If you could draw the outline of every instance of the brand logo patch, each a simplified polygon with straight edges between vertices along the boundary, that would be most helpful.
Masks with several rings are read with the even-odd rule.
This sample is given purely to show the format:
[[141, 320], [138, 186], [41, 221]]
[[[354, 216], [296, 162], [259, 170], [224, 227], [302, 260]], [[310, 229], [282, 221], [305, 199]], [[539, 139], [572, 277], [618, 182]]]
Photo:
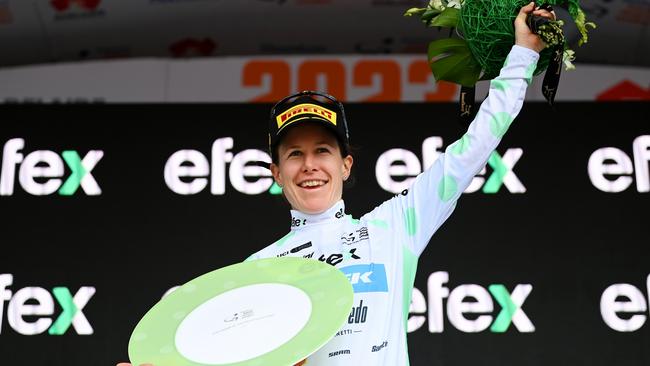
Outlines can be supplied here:
[[276, 117], [276, 121], [279, 129], [283, 127], [289, 120], [297, 116], [308, 114], [314, 114], [324, 118], [334, 125], [338, 124], [337, 123], [337, 116], [335, 112], [315, 104], [308, 103], [304, 103], [293, 107], [282, 113]]
[[374, 292], [388, 292], [387, 278], [384, 264], [370, 263], [372, 264], [364, 264], [347, 266], [340, 269], [346, 276], [349, 279], [355, 293]]

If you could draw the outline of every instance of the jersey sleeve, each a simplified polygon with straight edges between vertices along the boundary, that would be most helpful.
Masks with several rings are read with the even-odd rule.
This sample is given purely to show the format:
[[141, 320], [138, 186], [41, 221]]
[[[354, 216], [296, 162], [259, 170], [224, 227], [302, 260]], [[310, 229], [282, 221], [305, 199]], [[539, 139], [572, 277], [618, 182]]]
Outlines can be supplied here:
[[415, 179], [407, 193], [399, 195], [387, 201], [368, 214], [370, 220], [388, 220], [399, 230], [403, 231], [404, 243], [412, 253], [418, 256], [422, 253], [434, 233], [452, 213], [459, 197], [469, 185], [476, 174], [481, 170], [522, 107], [527, 87], [531, 81], [539, 56], [535, 51], [515, 45], [511, 50], [501, 71], [499, 76], [491, 81], [488, 96], [481, 105], [477, 114], [466, 132], [460, 139], [449, 145], [433, 164]]

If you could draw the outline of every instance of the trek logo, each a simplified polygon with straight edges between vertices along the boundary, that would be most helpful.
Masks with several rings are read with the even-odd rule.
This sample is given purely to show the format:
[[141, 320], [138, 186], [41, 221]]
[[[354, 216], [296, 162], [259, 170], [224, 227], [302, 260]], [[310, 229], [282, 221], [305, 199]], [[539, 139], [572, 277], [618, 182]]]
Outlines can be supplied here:
[[355, 293], [374, 292], [388, 292], [387, 278], [384, 264], [371, 263], [369, 264], [364, 264], [348, 266], [339, 269], [346, 275], [346, 277], [349, 279]]
[[[433, 333], [442, 333], [444, 329], [443, 308], [443, 299], [447, 298], [446, 312], [449, 322], [457, 329], [463, 332], [472, 333], [481, 332], [489, 328], [492, 333], [503, 333], [507, 331], [511, 324], [521, 333], [535, 332], [535, 327], [522, 309], [522, 305], [533, 289], [532, 284], [517, 284], [511, 294], [503, 284], [491, 284], [486, 291], [484, 287], [474, 284], [465, 284], [458, 286], [451, 291], [443, 285], [448, 282], [449, 276], [448, 272], [441, 271], [432, 273], [428, 279], [428, 308], [424, 297], [418, 289], [414, 288], [410, 310], [410, 314], [417, 314], [409, 317], [407, 329], [410, 333], [420, 328], [427, 319], [424, 315], [416, 315], [428, 313], [429, 331]], [[490, 293], [502, 308], [496, 318], [487, 314], [494, 312], [494, 305]], [[472, 301], [464, 301], [468, 298], [473, 299]], [[473, 314], [468, 317], [464, 314]]]
[[[646, 283], [646, 294], [644, 295], [642, 290], [631, 284], [625, 283], [621, 283], [610, 285], [603, 293], [600, 300], [600, 309], [603, 320], [610, 328], [619, 332], [633, 332], [639, 330], [645, 323], [647, 319], [648, 305], [650, 302], [650, 275], [647, 276]], [[626, 314], [621, 316], [618, 314]]]
[[[63, 310], [54, 322], [49, 316], [54, 315], [54, 300], [52, 296], [46, 289], [39, 287], [26, 287], [19, 290], [14, 294], [7, 288], [13, 284], [13, 274], [0, 274], [0, 333], [2, 333], [2, 317], [4, 309], [4, 302], [9, 301], [7, 309], [7, 318], [9, 326], [18, 333], [24, 335], [34, 335], [46, 332], [51, 335], [64, 335], [71, 324], [78, 335], [88, 335], [93, 334], [93, 329], [82, 311], [95, 292], [95, 287], [81, 287], [73, 297], [67, 287], [54, 287], [52, 293]], [[30, 321], [24, 319], [28, 316], [32, 320], [35, 316], [39, 316], [38, 320]]]
[[355, 253], [358, 248], [353, 248], [348, 251], [349, 252], [332, 254], [327, 257], [325, 255], [321, 255], [318, 259], [319, 261], [324, 262], [333, 266], [335, 266], [340, 263], [344, 260], [353, 259], [360, 259], [362, 258]]
[[[25, 156], [19, 152], [25, 147], [25, 140], [21, 138], [13, 138], [4, 144], [2, 156], [2, 166], [0, 172], [0, 196], [8, 196], [13, 195], [16, 170], [18, 170], [18, 181], [23, 190], [32, 195], [48, 195], [56, 192], [60, 195], [71, 196], [81, 187], [84, 193], [92, 196], [101, 194], [101, 189], [91, 172], [102, 158], [104, 154], [102, 150], [89, 150], [82, 160], [79, 153], [73, 150], [62, 151], [61, 156], [54, 152], [47, 150], [39, 150], [31, 152]], [[64, 161], [71, 171], [70, 175], [64, 182], [61, 178], [64, 174]]]
[[[251, 149], [244, 150], [236, 154], [229, 151], [234, 146], [233, 137], [224, 137], [214, 141], [211, 149], [210, 160], [202, 153], [196, 150], [188, 149], [176, 151], [168, 159], [164, 168], [164, 180], [169, 189], [178, 194], [185, 195], [193, 195], [201, 192], [210, 184], [210, 194], [223, 196], [226, 192], [226, 178], [228, 178], [233, 188], [242, 193], [250, 195], [259, 194], [269, 190], [273, 183], [270, 170], [252, 164], [261, 161], [270, 163], [271, 159], [269, 155], [261, 150]], [[227, 164], [230, 164], [227, 171]]]
[[[438, 159], [443, 143], [442, 137], [434, 136], [424, 140], [422, 144], [422, 164], [414, 152], [396, 147], [381, 154], [376, 162], [375, 171], [378, 184], [382, 189], [395, 194], [399, 193], [409, 188], [416, 176], [429, 167]], [[519, 148], [508, 148], [502, 157], [494, 150], [488, 160], [488, 165], [494, 170], [487, 180], [485, 178], [486, 170], [485, 166], [479, 173], [464, 192], [471, 193], [478, 191], [482, 186], [482, 191], [487, 194], [497, 193], [503, 185], [511, 193], [526, 193], [526, 188], [512, 170], [523, 154], [523, 150]]]
[[368, 308], [368, 307], [363, 305], [363, 300], [360, 300], [359, 306], [357, 306], [353, 307], [350, 314], [348, 318], [348, 324], [354, 324], [365, 323], [367, 318]]
[[55, 10], [59, 11], [63, 11], [67, 10], [73, 3], [80, 8], [87, 10], [94, 10], [98, 7], [101, 0], [50, 0], [50, 3]]
[[634, 163], [624, 151], [614, 147], [606, 147], [596, 150], [590, 157], [588, 163], [588, 173], [592, 184], [598, 189], [604, 192], [618, 193], [624, 191], [631, 185], [634, 180], [631, 175], [635, 172], [636, 184], [636, 188], [639, 193], [645, 193], [650, 192], [650, 176], [649, 172], [650, 150], [650, 135], [636, 137], [632, 145]]

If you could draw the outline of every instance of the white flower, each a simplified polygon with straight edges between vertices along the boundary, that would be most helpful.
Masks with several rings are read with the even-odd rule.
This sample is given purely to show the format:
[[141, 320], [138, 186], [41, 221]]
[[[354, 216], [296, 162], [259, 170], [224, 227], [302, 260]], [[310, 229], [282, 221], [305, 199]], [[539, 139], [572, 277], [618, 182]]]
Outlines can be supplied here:
[[565, 49], [563, 53], [563, 62], [567, 71], [570, 70], [574, 70], [575, 68], [574, 64], [571, 62], [575, 60], [575, 53], [574, 51], [569, 49]]
[[431, 7], [434, 9], [441, 11], [445, 9], [445, 7], [442, 0], [430, 0], [429, 7]]
[[464, 0], [450, 0], [447, 2], [447, 6], [450, 7], [458, 9], [461, 9], [462, 3], [463, 5]]

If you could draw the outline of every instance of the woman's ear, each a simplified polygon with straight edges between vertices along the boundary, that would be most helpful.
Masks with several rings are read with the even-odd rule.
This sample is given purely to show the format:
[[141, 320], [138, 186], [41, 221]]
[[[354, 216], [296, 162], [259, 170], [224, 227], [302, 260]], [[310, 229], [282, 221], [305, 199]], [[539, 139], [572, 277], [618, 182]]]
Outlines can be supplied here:
[[280, 175], [280, 171], [278, 165], [274, 163], [271, 163], [270, 165], [270, 169], [272, 173], [274, 179], [277, 184], [281, 187], [283, 186], [282, 181]]
[[351, 170], [353, 163], [353, 158], [351, 155], [347, 155], [343, 160], [343, 176], [345, 181], [350, 175]]

